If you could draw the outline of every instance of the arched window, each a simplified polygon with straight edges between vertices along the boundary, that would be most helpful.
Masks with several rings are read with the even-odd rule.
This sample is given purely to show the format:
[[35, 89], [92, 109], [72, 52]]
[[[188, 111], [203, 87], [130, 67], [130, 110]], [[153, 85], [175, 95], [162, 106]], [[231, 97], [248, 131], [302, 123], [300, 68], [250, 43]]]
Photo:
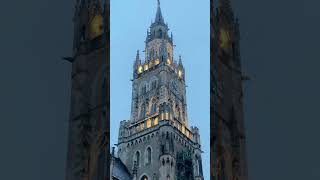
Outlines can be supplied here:
[[148, 180], [148, 178], [145, 174], [141, 179], [142, 180]]
[[151, 157], [152, 157], [151, 153], [151, 149], [149, 146], [147, 149], [147, 164], [151, 164]]
[[156, 102], [153, 102], [151, 108], [151, 114], [152, 114], [156, 113], [157, 109], [157, 107]]
[[140, 154], [138, 150], [135, 154], [135, 161], [137, 166], [141, 165], [140, 164]]

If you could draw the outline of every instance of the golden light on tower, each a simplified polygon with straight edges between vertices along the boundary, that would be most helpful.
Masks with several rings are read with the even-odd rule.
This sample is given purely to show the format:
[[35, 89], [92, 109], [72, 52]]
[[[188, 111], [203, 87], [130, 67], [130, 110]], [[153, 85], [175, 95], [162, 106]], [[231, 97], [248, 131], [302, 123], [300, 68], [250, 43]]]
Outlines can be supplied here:
[[154, 120], [154, 125], [158, 125], [158, 118], [157, 116]]
[[225, 49], [229, 47], [230, 42], [230, 38], [229, 34], [226, 30], [222, 29], [221, 28], [220, 37], [220, 42], [221, 40], [220, 44], [221, 48]]
[[149, 65], [146, 63], [144, 66], [144, 71], [148, 70], [149, 69]]
[[158, 65], [160, 63], [159, 59], [156, 59], [155, 61], [155, 65]]
[[182, 78], [182, 75], [183, 73], [181, 69], [180, 70], [179, 68], [178, 73], [179, 78]]
[[147, 122], [147, 128], [150, 128], [151, 126], [151, 119], [148, 119]]
[[171, 61], [168, 57], [167, 62], [168, 63], [166, 64], [171, 65]]
[[89, 35], [90, 39], [93, 39], [103, 34], [103, 17], [100, 15], [96, 15], [91, 21], [89, 27]]
[[143, 71], [143, 67], [140, 65], [138, 68], [138, 74], [142, 73]]

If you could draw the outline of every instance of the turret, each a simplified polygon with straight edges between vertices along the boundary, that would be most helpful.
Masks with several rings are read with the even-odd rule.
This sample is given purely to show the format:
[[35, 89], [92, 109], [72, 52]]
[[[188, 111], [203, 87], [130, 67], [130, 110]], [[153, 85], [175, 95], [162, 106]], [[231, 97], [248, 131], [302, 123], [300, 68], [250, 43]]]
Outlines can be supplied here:
[[193, 135], [193, 139], [194, 143], [201, 145], [200, 138], [199, 129], [196, 127], [191, 127], [191, 131]]

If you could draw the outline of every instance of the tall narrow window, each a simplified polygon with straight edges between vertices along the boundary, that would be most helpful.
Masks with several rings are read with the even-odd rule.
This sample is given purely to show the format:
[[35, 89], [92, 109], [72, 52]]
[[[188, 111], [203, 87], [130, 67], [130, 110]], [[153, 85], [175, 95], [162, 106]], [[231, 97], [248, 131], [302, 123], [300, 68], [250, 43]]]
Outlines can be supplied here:
[[140, 164], [140, 154], [137, 150], [135, 157], [136, 156], [135, 158], [137, 166], [141, 165]]
[[151, 164], [151, 156], [152, 158], [151, 153], [151, 149], [149, 146], [147, 149], [147, 164]]
[[156, 109], [157, 107], [155, 101], [152, 105], [151, 110], [151, 114], [152, 114], [156, 113]]

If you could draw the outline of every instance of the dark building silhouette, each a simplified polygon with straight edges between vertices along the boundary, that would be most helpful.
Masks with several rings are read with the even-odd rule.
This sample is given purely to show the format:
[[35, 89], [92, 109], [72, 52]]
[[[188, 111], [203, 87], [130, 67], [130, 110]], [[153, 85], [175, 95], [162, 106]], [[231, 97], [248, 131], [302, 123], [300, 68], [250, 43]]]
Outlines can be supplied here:
[[[247, 174], [246, 141], [243, 114], [243, 96], [242, 83], [246, 78], [243, 76], [241, 68], [239, 40], [240, 42], [239, 24], [238, 19], [236, 19], [229, 0], [219, 0], [217, 4], [212, 1], [211, 2], [211, 83], [211, 122], [212, 126], [211, 131], [211, 178], [215, 180], [247, 180]], [[217, 5], [217, 9], [215, 9], [215, 5]]]
[[108, 161], [109, 155], [109, 112], [107, 111], [109, 102], [109, 78], [105, 75], [109, 74], [107, 61], [109, 56], [109, 41], [108, 37], [109, 29], [109, 19], [105, 17], [109, 14], [109, 6], [108, 1], [96, 0], [77, 0], [75, 3], [75, 12], [73, 20], [74, 26], [74, 31], [73, 52], [72, 57], [66, 57], [65, 59], [72, 63], [72, 72], [71, 76], [72, 80], [70, 116], [68, 134], [68, 146], [66, 172], [66, 180], [104, 180], [109, 179]]

